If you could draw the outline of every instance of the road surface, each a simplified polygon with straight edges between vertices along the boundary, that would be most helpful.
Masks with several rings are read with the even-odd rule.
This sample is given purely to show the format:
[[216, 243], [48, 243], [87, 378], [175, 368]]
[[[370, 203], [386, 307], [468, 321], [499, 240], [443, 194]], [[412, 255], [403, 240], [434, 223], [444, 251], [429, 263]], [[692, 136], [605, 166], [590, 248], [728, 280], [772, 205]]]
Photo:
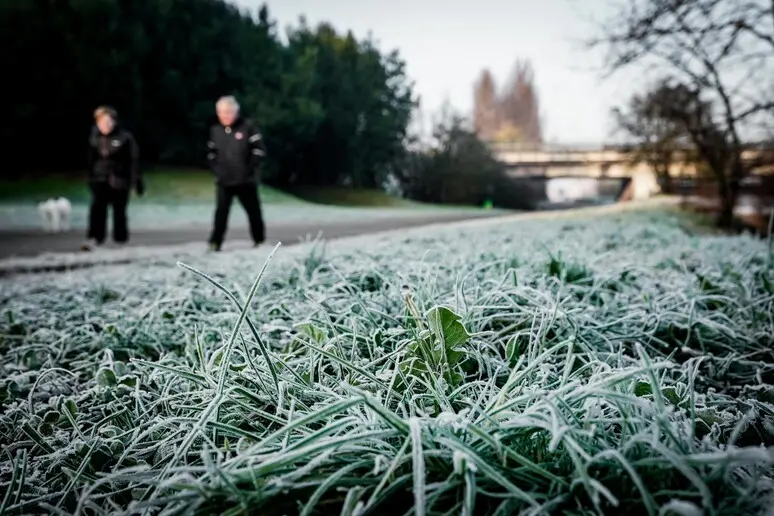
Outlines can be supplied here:
[[[453, 222], [475, 218], [497, 216], [498, 212], [464, 213], [451, 212], [382, 219], [369, 219], [344, 221], [267, 223], [267, 241], [271, 244], [281, 241], [285, 245], [296, 243], [306, 238], [314, 238], [318, 236], [325, 239], [331, 239], [446, 222]], [[70, 253], [78, 250], [85, 238], [81, 230], [55, 234], [46, 234], [42, 232], [18, 231], [0, 231], [0, 259], [37, 256], [46, 253]], [[210, 228], [202, 226], [170, 229], [132, 231], [130, 246], [168, 246], [200, 242], [205, 248]], [[250, 240], [249, 231], [244, 227], [229, 228], [223, 250], [228, 250], [229, 242]]]

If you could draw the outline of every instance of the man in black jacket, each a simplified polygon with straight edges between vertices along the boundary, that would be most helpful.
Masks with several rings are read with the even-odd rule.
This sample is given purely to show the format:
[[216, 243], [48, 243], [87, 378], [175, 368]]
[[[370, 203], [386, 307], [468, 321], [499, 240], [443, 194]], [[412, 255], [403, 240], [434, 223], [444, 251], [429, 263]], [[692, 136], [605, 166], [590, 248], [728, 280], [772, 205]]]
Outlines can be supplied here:
[[103, 106], [94, 111], [95, 126], [89, 139], [88, 163], [89, 167], [89, 181], [92, 194], [87, 241], [82, 247], [83, 250], [90, 250], [103, 243], [106, 237], [107, 207], [113, 207], [113, 238], [116, 243], [125, 244], [129, 238], [126, 211], [131, 188], [134, 187], [140, 196], [144, 194], [144, 185], [138, 164], [139, 154], [138, 147], [131, 133], [118, 126], [116, 113], [111, 107]]
[[210, 249], [214, 251], [220, 251], [227, 229], [227, 224], [231, 205], [234, 197], [238, 198], [248, 216], [252, 238], [256, 246], [265, 241], [265, 228], [258, 193], [258, 183], [255, 170], [265, 155], [265, 148], [261, 133], [253, 123], [239, 116], [239, 106], [234, 97], [228, 96], [217, 100], [216, 109], [219, 122], [211, 128], [208, 144], [208, 163], [216, 178], [217, 188], [217, 202], [213, 230], [209, 239]]

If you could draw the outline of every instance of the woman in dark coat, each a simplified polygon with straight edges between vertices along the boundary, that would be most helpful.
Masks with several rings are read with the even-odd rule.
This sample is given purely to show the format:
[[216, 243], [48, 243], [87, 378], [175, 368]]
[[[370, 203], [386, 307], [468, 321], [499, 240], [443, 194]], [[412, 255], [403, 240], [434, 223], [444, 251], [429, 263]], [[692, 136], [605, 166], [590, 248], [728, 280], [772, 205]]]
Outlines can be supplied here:
[[96, 109], [94, 113], [95, 125], [89, 140], [89, 183], [92, 195], [87, 241], [83, 246], [83, 250], [91, 250], [104, 243], [106, 236], [108, 207], [112, 208], [113, 216], [113, 240], [118, 244], [126, 244], [129, 239], [128, 225], [126, 212], [131, 190], [133, 186], [141, 197], [144, 193], [144, 184], [140, 172], [138, 160], [139, 156], [138, 147], [131, 133], [118, 126], [116, 111], [109, 107], [104, 106]]

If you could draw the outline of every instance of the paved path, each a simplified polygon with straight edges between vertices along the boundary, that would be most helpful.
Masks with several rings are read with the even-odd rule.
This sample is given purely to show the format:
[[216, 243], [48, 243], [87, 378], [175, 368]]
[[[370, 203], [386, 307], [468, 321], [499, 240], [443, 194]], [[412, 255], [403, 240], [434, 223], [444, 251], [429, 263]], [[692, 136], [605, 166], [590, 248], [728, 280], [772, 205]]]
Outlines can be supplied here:
[[[380, 219], [373, 219], [327, 222], [292, 222], [267, 224], [267, 243], [275, 243], [279, 241], [286, 245], [296, 243], [306, 238], [314, 238], [318, 236], [327, 239], [338, 238], [445, 222], [453, 222], [476, 218], [495, 216], [499, 213], [459, 213], [449, 212]], [[57, 234], [45, 234], [41, 232], [0, 231], [0, 259], [30, 257], [36, 256], [46, 253], [70, 253], [77, 250], [84, 239], [82, 231], [73, 231]], [[133, 232], [130, 245], [147, 247], [154, 246], [162, 247], [199, 242], [205, 247], [209, 231], [209, 227], [198, 227], [152, 230], [138, 230]], [[227, 251], [229, 242], [249, 240], [250, 236], [246, 227], [236, 227], [229, 230], [224, 247]]]

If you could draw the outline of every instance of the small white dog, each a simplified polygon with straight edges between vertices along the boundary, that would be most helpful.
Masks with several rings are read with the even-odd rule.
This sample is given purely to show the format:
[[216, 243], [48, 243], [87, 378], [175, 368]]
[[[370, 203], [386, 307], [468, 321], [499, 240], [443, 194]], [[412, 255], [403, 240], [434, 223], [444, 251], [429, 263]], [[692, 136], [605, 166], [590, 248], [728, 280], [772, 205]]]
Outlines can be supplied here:
[[48, 200], [39, 204], [38, 208], [45, 231], [55, 233], [70, 230], [70, 216], [72, 207], [70, 201], [62, 197], [56, 197]]

